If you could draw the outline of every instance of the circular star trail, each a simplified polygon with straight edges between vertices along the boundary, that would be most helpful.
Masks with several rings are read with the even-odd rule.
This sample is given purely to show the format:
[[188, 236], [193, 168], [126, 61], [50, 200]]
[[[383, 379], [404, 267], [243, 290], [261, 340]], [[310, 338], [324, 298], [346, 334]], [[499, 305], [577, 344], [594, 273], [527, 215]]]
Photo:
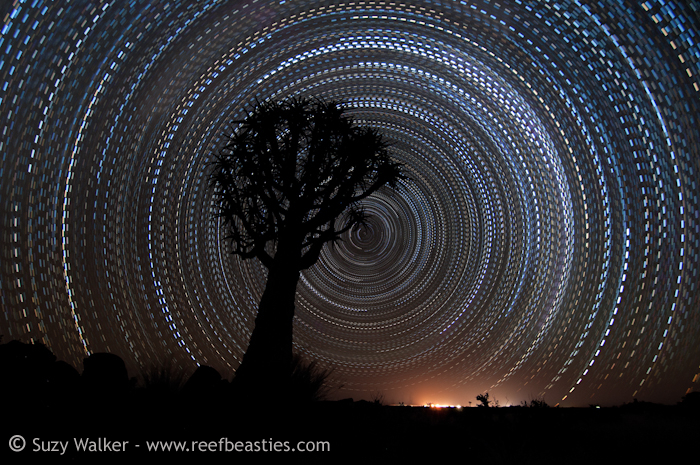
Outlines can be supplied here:
[[206, 363], [231, 377], [245, 352], [266, 277], [264, 266], [229, 254], [208, 183], [209, 161], [233, 121], [244, 117], [255, 102], [301, 95], [339, 101], [358, 123], [380, 129], [410, 178], [396, 191], [380, 191], [364, 203], [372, 218], [323, 251], [317, 265], [304, 272], [298, 286], [294, 336], [295, 350], [331, 369], [343, 395], [366, 397], [381, 391], [388, 400], [466, 402], [484, 390], [514, 402], [536, 396], [565, 405], [630, 401], [633, 397], [673, 402], [698, 385], [700, 320], [698, 296], [700, 128], [700, 40], [697, 4], [656, 0], [632, 2], [554, 1], [170, 1], [52, 2], [26, 0], [4, 3], [0, 41], [0, 206], [2, 210], [0, 328], [5, 340], [43, 341], [61, 358], [77, 365], [87, 353], [110, 351], [123, 357], [132, 371], [170, 360], [186, 368]]

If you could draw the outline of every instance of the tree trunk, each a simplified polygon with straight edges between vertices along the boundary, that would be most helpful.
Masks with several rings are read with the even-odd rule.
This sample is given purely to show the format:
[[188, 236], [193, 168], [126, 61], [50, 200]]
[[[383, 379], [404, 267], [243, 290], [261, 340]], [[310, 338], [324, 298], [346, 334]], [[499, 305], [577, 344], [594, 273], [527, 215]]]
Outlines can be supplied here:
[[233, 382], [239, 391], [249, 400], [272, 402], [285, 402], [289, 389], [292, 356], [293, 324], [295, 305], [296, 288], [300, 275], [297, 254], [283, 250], [285, 244], [281, 241], [269, 272], [265, 289], [260, 301], [254, 329], [248, 347]]

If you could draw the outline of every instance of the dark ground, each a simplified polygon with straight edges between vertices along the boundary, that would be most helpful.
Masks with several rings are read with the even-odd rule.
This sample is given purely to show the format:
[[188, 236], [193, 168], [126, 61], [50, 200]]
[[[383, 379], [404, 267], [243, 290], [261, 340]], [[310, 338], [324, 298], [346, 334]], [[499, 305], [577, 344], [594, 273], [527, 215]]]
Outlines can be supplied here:
[[[294, 408], [251, 407], [206, 405], [199, 406], [115, 404], [108, 406], [76, 404], [43, 416], [35, 411], [32, 415], [13, 419], [3, 418], [2, 463], [19, 463], [40, 456], [43, 462], [56, 462], [58, 452], [35, 452], [33, 439], [71, 441], [62, 460], [78, 463], [123, 463], [132, 458], [197, 462], [251, 463], [266, 459], [284, 463], [296, 458], [308, 463], [345, 463], [350, 459], [357, 459], [363, 463], [393, 462], [402, 459], [424, 459], [457, 455], [458, 463], [493, 464], [689, 463], [698, 459], [698, 412], [677, 407], [658, 406], [638, 409], [620, 408], [472, 408], [463, 410], [381, 406], [365, 403], [342, 402], [320, 403]], [[73, 444], [73, 438], [128, 440], [125, 452], [77, 452]], [[173, 452], [148, 452], [145, 441], [170, 441], [186, 441], [189, 449], [200, 447], [205, 451]], [[298, 441], [315, 441], [310, 447], [324, 447], [330, 451], [308, 453], [283, 451], [285, 444], [295, 448]], [[8, 439], [18, 433], [28, 441], [25, 450], [18, 453], [8, 453]], [[221, 438], [227, 438], [230, 449], [237, 440], [244, 451], [219, 452], [226, 445]], [[191, 441], [207, 441], [194, 446]], [[258, 450], [245, 452], [246, 446]]]
[[[676, 406], [636, 402], [613, 408], [541, 408], [525, 407], [445, 409], [385, 406], [365, 401], [303, 402], [293, 406], [278, 402], [256, 403], [235, 393], [231, 384], [211, 368], [201, 367], [185, 382], [166, 370], [140, 383], [128, 377], [122, 360], [111, 354], [94, 354], [85, 360], [83, 374], [56, 359], [45, 347], [12, 342], [0, 345], [0, 464], [27, 463], [144, 463], [380, 463], [448, 459], [450, 463], [479, 464], [567, 464], [698, 463], [700, 433], [700, 394], [692, 393]], [[74, 441], [105, 438], [114, 450], [114, 441], [130, 441], [117, 451], [79, 451]], [[186, 451], [149, 451], [148, 446], [158, 441], [179, 441]], [[298, 447], [299, 440], [308, 448], [324, 449], [316, 452], [286, 451]], [[63, 441], [66, 450], [62, 453], [58, 441]]]

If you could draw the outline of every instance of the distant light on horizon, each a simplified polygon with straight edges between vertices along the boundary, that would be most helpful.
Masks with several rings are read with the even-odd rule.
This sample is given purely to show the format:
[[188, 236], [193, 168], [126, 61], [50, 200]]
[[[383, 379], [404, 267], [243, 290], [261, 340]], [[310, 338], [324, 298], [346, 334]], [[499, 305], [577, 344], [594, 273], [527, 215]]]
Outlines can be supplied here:
[[428, 403], [423, 406], [429, 408], [440, 409], [447, 408], [461, 410], [463, 406], [459, 405], [448, 405], [438, 404]]

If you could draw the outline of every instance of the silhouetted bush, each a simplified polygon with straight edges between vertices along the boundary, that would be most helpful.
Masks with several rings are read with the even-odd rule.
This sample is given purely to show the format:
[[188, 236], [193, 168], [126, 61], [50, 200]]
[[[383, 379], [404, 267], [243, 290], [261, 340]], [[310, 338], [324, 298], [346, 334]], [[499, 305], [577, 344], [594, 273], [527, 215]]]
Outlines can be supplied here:
[[27, 344], [14, 340], [0, 346], [0, 396], [3, 400], [5, 414], [10, 417], [27, 414], [34, 415], [45, 409], [52, 402], [49, 386], [49, 377], [56, 358], [50, 350], [41, 343]]
[[479, 407], [499, 407], [499, 401], [495, 400], [496, 399], [492, 400], [489, 398], [489, 394], [488, 392], [484, 394], [479, 394], [476, 398], [480, 403], [476, 405]]
[[159, 365], [152, 365], [148, 370], [142, 370], [140, 377], [142, 381], [138, 384], [140, 389], [152, 395], [161, 396], [173, 396], [179, 394], [182, 389], [185, 382], [185, 378], [184, 373], [181, 369], [175, 370], [170, 362]]
[[294, 402], [299, 402], [301, 403], [326, 400], [333, 388], [327, 382], [332, 373], [332, 369], [324, 369], [318, 366], [316, 361], [307, 362], [298, 354], [294, 354], [292, 361], [290, 390], [291, 388], [290, 399]]
[[545, 402], [544, 398], [533, 398], [535, 399], [531, 399], [529, 403], [526, 401], [522, 401], [521, 406], [531, 408], [549, 408], [549, 405]]
[[124, 361], [118, 355], [110, 353], [93, 353], [83, 360], [84, 369], [82, 376], [87, 389], [98, 391], [105, 391], [111, 393], [125, 391], [129, 386], [129, 379]]
[[374, 394], [372, 400], [373, 404], [380, 406], [380, 405], [384, 405], [384, 396], [382, 393], [378, 392]]
[[685, 408], [700, 409], [700, 392], [690, 392], [684, 396], [679, 404], [680, 406]]
[[19, 389], [34, 389], [44, 385], [48, 378], [51, 369], [57, 358], [53, 354], [47, 347], [40, 343], [27, 344], [14, 340], [0, 346], [0, 369], [3, 373], [3, 377]]
[[184, 393], [192, 396], [203, 395], [216, 389], [222, 380], [220, 373], [214, 368], [204, 365], [200, 365], [190, 377], [182, 388]]

